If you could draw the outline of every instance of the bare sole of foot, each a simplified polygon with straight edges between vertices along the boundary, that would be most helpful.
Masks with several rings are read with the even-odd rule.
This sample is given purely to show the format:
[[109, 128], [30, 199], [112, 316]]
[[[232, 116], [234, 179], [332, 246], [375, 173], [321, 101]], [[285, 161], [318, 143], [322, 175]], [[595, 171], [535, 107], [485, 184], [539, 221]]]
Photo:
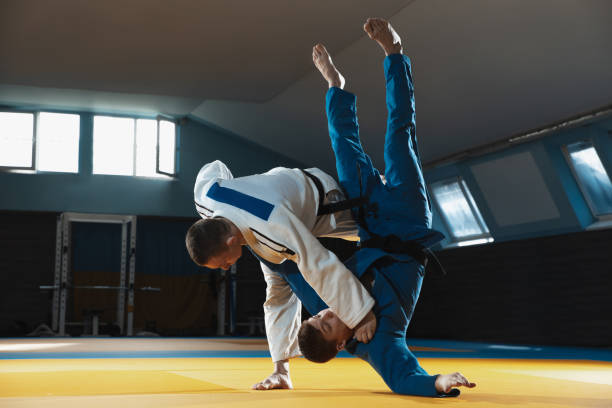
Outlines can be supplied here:
[[342, 76], [333, 63], [326, 48], [321, 44], [317, 44], [313, 47], [313, 51], [312, 55], [314, 64], [328, 83], [329, 87], [337, 87], [343, 89], [345, 84], [345, 78]]
[[400, 37], [387, 20], [380, 18], [368, 18], [363, 28], [370, 38], [378, 42], [378, 43], [384, 51], [386, 55], [402, 53], [402, 46]]

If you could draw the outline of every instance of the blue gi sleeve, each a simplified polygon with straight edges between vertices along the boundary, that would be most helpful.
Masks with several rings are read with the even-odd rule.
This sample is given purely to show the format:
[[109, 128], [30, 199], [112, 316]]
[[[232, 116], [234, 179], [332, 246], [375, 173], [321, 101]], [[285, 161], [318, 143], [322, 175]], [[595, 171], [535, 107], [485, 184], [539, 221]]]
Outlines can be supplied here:
[[436, 376], [429, 375], [419, 364], [415, 356], [411, 353], [406, 344], [405, 337], [393, 336], [378, 332], [370, 343], [358, 345], [356, 354], [368, 362], [379, 374], [392, 391], [399, 394], [423, 396], [438, 396], [435, 386]]

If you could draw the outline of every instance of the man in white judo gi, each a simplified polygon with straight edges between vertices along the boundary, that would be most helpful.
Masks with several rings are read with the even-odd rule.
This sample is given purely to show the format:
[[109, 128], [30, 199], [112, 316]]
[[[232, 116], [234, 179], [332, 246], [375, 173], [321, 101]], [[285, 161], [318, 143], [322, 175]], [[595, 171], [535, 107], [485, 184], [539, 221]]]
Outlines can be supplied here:
[[344, 199], [344, 195], [334, 178], [316, 168], [302, 170], [298, 169], [276, 168], [262, 174], [234, 178], [224, 162], [216, 161], [203, 166], [197, 177], [194, 189], [196, 210], [204, 218], [193, 224], [186, 235], [186, 246], [191, 257], [197, 264], [213, 269], [227, 269], [239, 259], [242, 253], [242, 246], [247, 245], [260, 260], [267, 287], [264, 306], [266, 330], [270, 351], [274, 364], [274, 371], [268, 378], [253, 387], [258, 389], [291, 388], [288, 359], [300, 355], [297, 339], [297, 334], [301, 321], [301, 304], [286, 281], [271, 268], [284, 262], [295, 262], [305, 280], [348, 327], [355, 330], [355, 338], [368, 343], [376, 328], [376, 319], [372, 311], [374, 300], [361, 283], [334, 254], [321, 245], [316, 237], [332, 237], [358, 241], [358, 228], [349, 210], [320, 215], [320, 209], [324, 206]]

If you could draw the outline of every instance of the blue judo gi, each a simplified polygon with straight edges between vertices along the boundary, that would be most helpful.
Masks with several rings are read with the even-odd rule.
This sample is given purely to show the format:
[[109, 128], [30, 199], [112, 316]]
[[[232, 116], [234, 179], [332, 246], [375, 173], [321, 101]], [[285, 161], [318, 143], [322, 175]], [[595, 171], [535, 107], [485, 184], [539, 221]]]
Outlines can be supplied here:
[[[395, 53], [385, 58], [384, 67], [386, 82], [388, 117], [384, 154], [386, 183], [382, 182], [379, 172], [373, 167], [371, 160], [364, 152], [360, 141], [356, 111], [356, 97], [352, 94], [335, 87], [330, 88], [326, 96], [326, 107], [331, 141], [336, 158], [338, 179], [348, 198], [366, 196], [368, 200], [360, 215], [355, 209], [355, 218], [360, 224], [360, 238], [365, 241], [373, 235], [395, 235], [403, 240], [412, 240], [428, 248], [443, 239], [442, 233], [431, 229], [431, 208], [424, 181], [416, 143], [413, 89], [409, 58]], [[381, 376], [392, 391], [402, 394], [429, 396], [459, 395], [459, 390], [455, 389], [449, 394], [438, 394], [435, 387], [436, 376], [430, 376], [418, 363], [406, 344], [406, 331], [419, 296], [424, 275], [424, 267], [408, 255], [389, 253], [377, 248], [362, 248], [344, 263], [357, 277], [371, 286], [370, 292], [377, 303], [373, 310], [379, 322], [373, 339], [367, 344], [353, 342], [346, 350], [368, 362]], [[309, 312], [313, 315], [328, 307], [304, 279], [293, 261], [277, 265], [261, 260], [284, 278]]]

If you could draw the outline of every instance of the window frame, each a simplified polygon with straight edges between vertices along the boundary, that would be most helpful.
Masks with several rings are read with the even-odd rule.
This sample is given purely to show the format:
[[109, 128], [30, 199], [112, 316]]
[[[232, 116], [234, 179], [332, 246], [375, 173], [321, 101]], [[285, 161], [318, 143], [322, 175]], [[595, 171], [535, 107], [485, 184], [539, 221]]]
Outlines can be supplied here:
[[[174, 119], [170, 118], [160, 115], [158, 115], [156, 119], [157, 119], [157, 133], [156, 156], [156, 173], [159, 174], [168, 176], [173, 178], [177, 178], [177, 161], [178, 157], [177, 153], [178, 139], [178, 130], [179, 124]], [[173, 161], [174, 173], [165, 172], [160, 169], [160, 125], [162, 121], [170, 122], [174, 124], [175, 127], [174, 132], [174, 163]]]
[[601, 155], [600, 155], [594, 140], [590, 138], [585, 138], [572, 141], [564, 144], [561, 148], [563, 155], [575, 181], [593, 217], [597, 221], [612, 221], [612, 213], [598, 214], [589, 193], [587, 193], [585, 188], [576, 171], [568, 146], [579, 143], [588, 143], [595, 151], [610, 181], [612, 182], [612, 178], [606, 167]]
[[[134, 120], [133, 135], [132, 174], [127, 175], [123, 175], [99, 173], [93, 173], [92, 167], [92, 174], [96, 176], [112, 176], [145, 178], [162, 180], [168, 178], [174, 179], [178, 178], [178, 139], [179, 125], [178, 121], [170, 117], [158, 115], [154, 118], [145, 116], [141, 116], [114, 114], [94, 113], [92, 116], [92, 129], [91, 133], [92, 147], [92, 166], [93, 164], [93, 157], [95, 153], [93, 149], [94, 131], [93, 123], [96, 117], [106, 117], [126, 119]], [[160, 177], [142, 176], [136, 174], [137, 168], [137, 146], [138, 124], [138, 120], [152, 120], [156, 121], [156, 170], [156, 175], [161, 175], [166, 177]], [[165, 121], [172, 122], [175, 126], [175, 135], [174, 133], [175, 142], [173, 154], [174, 156], [174, 173], [168, 173], [159, 170], [159, 153], [160, 121]]]
[[37, 172], [36, 165], [37, 154], [36, 143], [38, 136], [37, 128], [38, 128], [39, 111], [16, 109], [12, 110], [0, 110], [0, 113], [25, 113], [33, 115], [32, 140], [32, 147], [31, 156], [32, 154], [31, 166], [6, 166], [0, 165], [0, 171], [8, 171], [17, 170], [21, 171], [26, 170]]
[[[487, 225], [464, 179], [460, 176], [456, 176], [454, 177], [448, 178], [431, 183], [429, 187], [433, 201], [445, 227], [450, 235], [449, 240], [451, 241], [451, 245], [455, 245], [469, 241], [478, 241], [483, 239], [487, 239], [488, 243], [493, 242], [493, 238]], [[439, 203], [434, 189], [439, 186], [444, 186], [453, 184], [457, 183], [471, 211], [473, 216], [482, 232], [482, 233], [459, 237], [456, 236], [453, 231], [452, 225], [446, 214]]]

